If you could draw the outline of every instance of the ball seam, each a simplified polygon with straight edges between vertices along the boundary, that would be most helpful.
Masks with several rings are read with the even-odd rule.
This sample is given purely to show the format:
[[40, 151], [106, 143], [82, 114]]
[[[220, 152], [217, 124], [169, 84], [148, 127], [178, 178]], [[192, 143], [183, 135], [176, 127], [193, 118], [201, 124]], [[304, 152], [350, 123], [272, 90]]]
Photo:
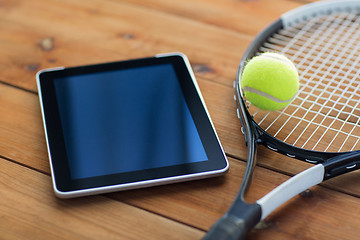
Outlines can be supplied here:
[[257, 89], [251, 87], [245, 86], [242, 88], [244, 92], [245, 91], [246, 91], [257, 94], [260, 96], [262, 96], [271, 100], [278, 103], [287, 103], [293, 100], [296, 96], [296, 94], [291, 98], [286, 100], [282, 100], [271, 95], [267, 93]]

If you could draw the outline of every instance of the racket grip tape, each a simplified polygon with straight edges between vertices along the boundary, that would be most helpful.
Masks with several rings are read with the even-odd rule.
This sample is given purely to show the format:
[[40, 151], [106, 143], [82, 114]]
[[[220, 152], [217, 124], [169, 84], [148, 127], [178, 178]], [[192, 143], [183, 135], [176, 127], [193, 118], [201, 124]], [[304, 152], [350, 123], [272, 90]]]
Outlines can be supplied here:
[[[261, 215], [261, 207], [257, 204], [241, 204], [243, 209], [240, 214], [234, 214], [230, 211], [221, 217], [211, 228], [203, 238], [203, 240], [245, 240], [247, 235], [256, 224], [260, 221]], [[247, 206], [247, 209], [243, 208], [243, 206]]]

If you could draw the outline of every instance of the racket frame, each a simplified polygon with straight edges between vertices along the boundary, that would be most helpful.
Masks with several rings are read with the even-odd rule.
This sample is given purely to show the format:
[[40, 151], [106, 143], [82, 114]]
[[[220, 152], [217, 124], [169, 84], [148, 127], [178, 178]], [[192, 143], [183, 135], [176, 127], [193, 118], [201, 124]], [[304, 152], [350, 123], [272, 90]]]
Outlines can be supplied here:
[[[308, 4], [283, 14], [280, 19], [271, 24], [259, 33], [245, 52], [241, 60], [238, 70], [236, 81], [234, 81], [234, 87], [235, 93], [234, 98], [237, 108], [237, 114], [242, 126], [242, 130], [248, 150], [247, 159], [247, 164], [243, 179], [242, 185], [234, 202], [226, 214], [221, 217], [209, 231], [203, 239], [205, 240], [216, 239], [245, 239], [247, 234], [258, 222], [266, 217], [274, 210], [289, 199], [307, 189], [325, 180], [360, 168], [360, 150], [349, 152], [325, 152], [303, 149], [289, 144], [275, 138], [262, 129], [253, 119], [247, 109], [246, 103], [241, 94], [240, 80], [243, 68], [248, 61], [253, 57], [257, 55], [258, 51], [264, 42], [276, 32], [292, 24], [310, 17], [314, 17], [316, 13], [327, 14], [331, 11], [338, 11], [345, 7], [346, 11], [350, 11], [355, 8], [360, 12], [360, 1], [352, 0], [347, 1], [319, 2]], [[316, 165], [296, 175], [277, 187], [253, 204], [246, 203], [244, 196], [250, 185], [253, 171], [256, 165], [256, 149], [258, 144], [261, 144], [272, 150], [280, 153], [289, 157], [305, 161]]]
[[[262, 198], [256, 202], [262, 207], [262, 214], [261, 219], [263, 219], [276, 208], [297, 194], [325, 180], [360, 168], [360, 150], [343, 152], [324, 152], [305, 149], [293, 146], [274, 137], [265, 131], [254, 121], [252, 116], [247, 110], [246, 102], [242, 95], [240, 83], [243, 69], [247, 62], [258, 54], [260, 49], [265, 41], [282, 29], [307, 18], [316, 16], [317, 13], [324, 14], [328, 14], [334, 11], [339, 11], [344, 8], [344, 3], [349, 5], [344, 10], [350, 12], [355, 7], [360, 13], [360, 6], [359, 1], [349, 1], [319, 2], [308, 4], [284, 14], [277, 20], [270, 25], [257, 35], [245, 52], [240, 62], [236, 79], [234, 82], [234, 98], [237, 108], [237, 114], [242, 126], [242, 130], [248, 150], [247, 159], [247, 164], [239, 194], [243, 202], [244, 196], [250, 185], [253, 171], [256, 165], [256, 149], [258, 144], [263, 145], [271, 150], [292, 158], [295, 158], [316, 165], [298, 174], [288, 181], [279, 186]], [[324, 5], [328, 8], [323, 9]]]

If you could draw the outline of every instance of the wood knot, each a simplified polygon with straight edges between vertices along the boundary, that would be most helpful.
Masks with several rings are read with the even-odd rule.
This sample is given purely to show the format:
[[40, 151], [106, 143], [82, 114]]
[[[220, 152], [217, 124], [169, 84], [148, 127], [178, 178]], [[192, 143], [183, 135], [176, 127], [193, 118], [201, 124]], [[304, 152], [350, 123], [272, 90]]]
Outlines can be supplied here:
[[273, 225], [273, 223], [269, 221], [265, 220], [264, 220], [260, 222], [254, 227], [254, 229], [259, 230], [261, 230], [269, 228]]
[[311, 190], [309, 189], [306, 190], [300, 193], [300, 196], [303, 198], [312, 198], [313, 196], [313, 194]]
[[207, 65], [203, 64], [193, 64], [193, 69], [195, 73], [212, 73], [215, 71], [212, 68]]
[[54, 47], [54, 39], [52, 37], [48, 37], [43, 39], [42, 39], [39, 44], [40, 46], [43, 51], [51, 51]]
[[123, 33], [125, 34], [121, 34], [121, 37], [124, 39], [134, 39], [135, 37], [133, 34], [129, 33]]
[[31, 63], [33, 64], [28, 64], [27, 66], [27, 70], [33, 72], [31, 71], [35, 71], [38, 70], [39, 66], [39, 64], [37, 64]]

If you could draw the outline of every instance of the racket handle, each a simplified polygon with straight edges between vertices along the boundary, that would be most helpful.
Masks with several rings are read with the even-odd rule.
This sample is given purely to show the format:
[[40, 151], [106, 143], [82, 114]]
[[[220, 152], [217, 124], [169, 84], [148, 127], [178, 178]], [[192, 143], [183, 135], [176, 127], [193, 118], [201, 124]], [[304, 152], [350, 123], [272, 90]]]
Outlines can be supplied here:
[[207, 233], [203, 239], [204, 240], [245, 240], [246, 238], [245, 224], [244, 221], [238, 222], [233, 221], [230, 216], [224, 215], [223, 217], [219, 219]]
[[246, 203], [239, 205], [248, 207], [242, 211], [237, 211], [236, 210], [237, 214], [231, 214], [231, 210], [220, 218], [212, 227], [207, 233], [202, 240], [245, 240], [248, 233], [259, 221], [261, 217], [261, 207], [257, 204], [245, 204]]

